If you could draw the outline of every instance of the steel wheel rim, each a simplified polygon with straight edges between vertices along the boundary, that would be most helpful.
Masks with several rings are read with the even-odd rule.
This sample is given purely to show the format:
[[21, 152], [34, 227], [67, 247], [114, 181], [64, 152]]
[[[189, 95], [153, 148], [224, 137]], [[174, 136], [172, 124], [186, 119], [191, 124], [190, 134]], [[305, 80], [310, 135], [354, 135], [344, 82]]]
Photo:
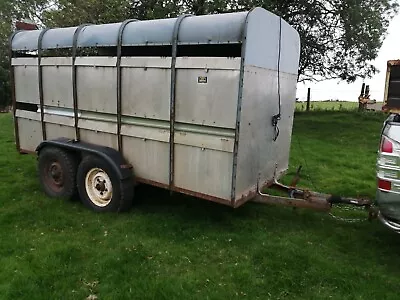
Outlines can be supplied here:
[[85, 188], [88, 196], [91, 202], [100, 207], [105, 207], [111, 202], [113, 193], [112, 184], [110, 179], [107, 173], [103, 170], [99, 168], [93, 168], [87, 172], [85, 179]]
[[60, 162], [55, 160], [48, 163], [46, 167], [45, 176], [45, 182], [48, 187], [55, 191], [60, 191], [64, 186], [64, 173], [61, 165]]

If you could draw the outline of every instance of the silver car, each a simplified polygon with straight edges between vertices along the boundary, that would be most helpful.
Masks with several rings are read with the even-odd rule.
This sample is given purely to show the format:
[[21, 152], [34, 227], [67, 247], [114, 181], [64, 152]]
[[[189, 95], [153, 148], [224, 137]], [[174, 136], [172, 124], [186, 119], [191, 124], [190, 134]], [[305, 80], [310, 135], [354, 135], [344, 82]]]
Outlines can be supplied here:
[[400, 233], [400, 115], [396, 114], [391, 114], [384, 122], [378, 154], [377, 165], [377, 184], [378, 186], [376, 198], [376, 203], [379, 209], [379, 218], [385, 225], [399, 233]]

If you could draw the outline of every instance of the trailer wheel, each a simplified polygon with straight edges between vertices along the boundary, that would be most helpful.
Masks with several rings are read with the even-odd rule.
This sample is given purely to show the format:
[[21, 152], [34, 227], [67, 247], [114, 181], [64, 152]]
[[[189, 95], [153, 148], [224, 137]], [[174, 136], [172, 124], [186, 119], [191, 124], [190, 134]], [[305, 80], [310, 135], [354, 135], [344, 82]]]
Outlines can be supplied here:
[[46, 147], [39, 152], [38, 163], [39, 180], [44, 191], [48, 196], [58, 198], [70, 198], [75, 195], [77, 190], [76, 185], [77, 159], [73, 155], [59, 148], [53, 147]]
[[133, 196], [133, 181], [130, 179], [120, 180], [113, 168], [106, 162], [97, 156], [89, 155], [82, 160], [78, 168], [77, 177], [78, 190], [82, 201], [87, 207], [99, 212], [106, 211], [118, 212], [127, 210], [131, 207]]

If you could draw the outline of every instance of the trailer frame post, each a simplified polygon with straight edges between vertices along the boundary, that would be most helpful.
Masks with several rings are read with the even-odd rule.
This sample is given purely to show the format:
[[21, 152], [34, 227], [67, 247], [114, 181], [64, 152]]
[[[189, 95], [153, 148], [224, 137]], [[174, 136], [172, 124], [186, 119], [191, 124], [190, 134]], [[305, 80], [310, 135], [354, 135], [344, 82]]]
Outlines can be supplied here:
[[38, 75], [39, 95], [40, 115], [42, 134], [42, 139], [45, 140], [47, 139], [45, 122], [44, 121], [44, 104], [43, 83], [43, 72], [41, 64], [42, 54], [42, 44], [43, 38], [45, 34], [50, 28], [46, 28], [41, 31], [39, 36], [38, 39], [38, 58], [37, 62], [38, 66]]
[[117, 61], [116, 65], [117, 69], [117, 133], [118, 147], [118, 151], [122, 153], [123, 146], [122, 145], [121, 127], [122, 125], [122, 70], [121, 66], [122, 46], [122, 40], [124, 31], [126, 27], [129, 23], [139, 21], [136, 19], [129, 19], [121, 23], [118, 34], [117, 45]]
[[16, 148], [19, 153], [20, 151], [20, 147], [19, 130], [18, 121], [16, 115], [16, 101], [15, 80], [15, 72], [12, 63], [13, 56], [12, 43], [15, 36], [19, 31], [15, 31], [11, 36], [9, 40], [9, 53], [10, 73], [11, 95], [11, 99], [13, 114], [14, 129], [15, 137]]
[[74, 119], [75, 137], [75, 141], [80, 141], [80, 134], [78, 124], [79, 119], [78, 110], [78, 105], [77, 84], [77, 71], [76, 64], [77, 48], [77, 44], [79, 35], [83, 28], [91, 24], [83, 24], [76, 28], [76, 29], [73, 36], [72, 59], [72, 74], [73, 96], [73, 101]]
[[175, 133], [175, 125], [176, 89], [176, 66], [177, 52], [179, 29], [181, 24], [183, 20], [187, 17], [192, 16], [191, 14], [186, 14], [178, 17], [175, 23], [173, 31], [172, 42], [171, 72], [171, 77], [170, 100], [170, 133], [169, 144], [170, 148], [169, 152], [170, 156], [169, 163], [169, 188], [172, 193], [174, 186], [174, 175], [175, 165], [174, 161], [175, 153], [175, 147], [174, 143]]
[[233, 154], [232, 170], [231, 193], [231, 206], [235, 208], [236, 190], [236, 183], [237, 167], [238, 159], [239, 141], [240, 123], [241, 109], [243, 93], [244, 75], [245, 55], [246, 49], [247, 33], [248, 19], [250, 14], [254, 9], [254, 8], [248, 12], [246, 16], [242, 31], [242, 37], [241, 54], [239, 82], [238, 93], [237, 108], [236, 113], [235, 132], [235, 136]]

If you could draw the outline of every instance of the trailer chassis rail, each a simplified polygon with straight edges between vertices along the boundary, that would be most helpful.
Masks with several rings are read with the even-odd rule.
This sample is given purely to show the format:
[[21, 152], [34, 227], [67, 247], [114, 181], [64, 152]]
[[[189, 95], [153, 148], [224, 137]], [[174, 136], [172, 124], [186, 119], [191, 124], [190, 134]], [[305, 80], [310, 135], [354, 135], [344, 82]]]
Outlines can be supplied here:
[[277, 196], [262, 192], [259, 183], [259, 179], [257, 182], [257, 196], [253, 199], [251, 201], [256, 203], [278, 205], [299, 208], [311, 209], [322, 212], [331, 212], [333, 205], [342, 204], [364, 208], [368, 213], [368, 220], [379, 218], [384, 224], [388, 223], [388, 226], [400, 233], [400, 225], [387, 220], [382, 217], [378, 210], [373, 204], [371, 200], [362, 198], [359, 199], [355, 198], [343, 197], [330, 194], [321, 193], [299, 188], [295, 186], [299, 180], [300, 167], [297, 172], [297, 173], [290, 186], [279, 183], [275, 178], [269, 186], [269, 188], [286, 193], [289, 196]]

